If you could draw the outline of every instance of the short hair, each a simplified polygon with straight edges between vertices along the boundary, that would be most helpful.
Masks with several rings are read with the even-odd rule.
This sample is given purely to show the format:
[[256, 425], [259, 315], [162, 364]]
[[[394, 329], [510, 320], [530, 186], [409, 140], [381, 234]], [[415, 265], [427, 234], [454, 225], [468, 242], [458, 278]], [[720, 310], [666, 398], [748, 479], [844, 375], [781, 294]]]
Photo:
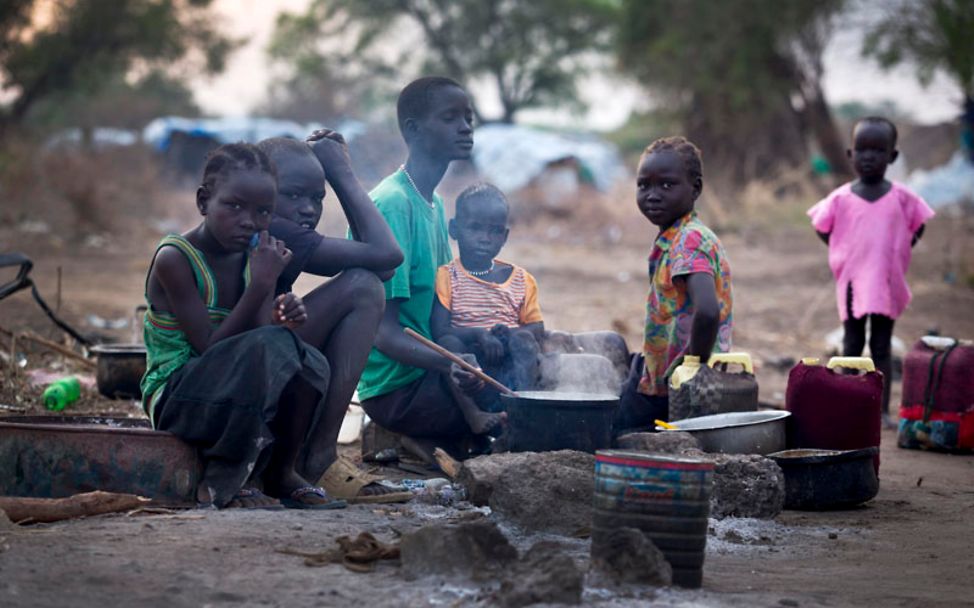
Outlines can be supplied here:
[[218, 179], [225, 177], [233, 170], [251, 170], [255, 169], [271, 176], [276, 185], [277, 175], [275, 167], [265, 152], [253, 144], [242, 142], [221, 145], [208, 154], [203, 172], [201, 188], [203, 194], [207, 199], [216, 189]]
[[426, 76], [413, 81], [404, 87], [400, 93], [397, 102], [397, 116], [400, 132], [405, 136], [405, 124], [408, 119], [420, 119], [426, 117], [429, 111], [430, 99], [433, 93], [439, 88], [454, 87], [464, 90], [461, 84], [451, 78], [440, 76]]
[[480, 182], [467, 187], [458, 195], [455, 205], [456, 216], [460, 215], [461, 211], [478, 199], [491, 199], [500, 201], [504, 205], [505, 211], [509, 212], [510, 208], [509, 202], [503, 192], [498, 188], [492, 184], [484, 182]]
[[271, 137], [258, 142], [257, 147], [262, 151], [270, 158], [282, 152], [290, 152], [302, 155], [314, 155], [309, 145], [305, 142], [289, 137]]
[[640, 165], [649, 154], [665, 151], [672, 151], [679, 155], [683, 161], [687, 175], [693, 180], [703, 178], [703, 167], [701, 153], [697, 146], [682, 136], [671, 136], [655, 140], [646, 148], [640, 158]]
[[878, 116], [868, 116], [859, 119], [853, 124], [852, 131], [853, 140], [855, 131], [859, 126], [861, 124], [866, 124], [881, 125], [886, 127], [890, 130], [891, 136], [891, 147], [895, 149], [898, 137], [898, 131], [894, 123], [890, 120], [884, 117]]

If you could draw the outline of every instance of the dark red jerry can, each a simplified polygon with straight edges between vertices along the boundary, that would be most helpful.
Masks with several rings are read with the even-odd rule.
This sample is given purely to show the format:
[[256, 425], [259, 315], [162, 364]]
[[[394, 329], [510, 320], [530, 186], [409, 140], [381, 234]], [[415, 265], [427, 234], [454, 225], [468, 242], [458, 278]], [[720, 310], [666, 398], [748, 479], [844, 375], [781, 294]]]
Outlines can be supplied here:
[[943, 337], [925, 336], [909, 351], [904, 362], [903, 388], [898, 437], [899, 447], [951, 450], [974, 450], [974, 343]]
[[[819, 365], [817, 359], [806, 359], [799, 363], [790, 371], [786, 394], [786, 407], [792, 414], [788, 421], [787, 444], [789, 448], [851, 450], [879, 446], [881, 437], [881, 410], [883, 387], [883, 375], [876, 371], [871, 359], [864, 357], [833, 357], [826, 366]], [[842, 370], [861, 370], [859, 375], [845, 374]], [[873, 461], [878, 474], [879, 457], [878, 452]]]

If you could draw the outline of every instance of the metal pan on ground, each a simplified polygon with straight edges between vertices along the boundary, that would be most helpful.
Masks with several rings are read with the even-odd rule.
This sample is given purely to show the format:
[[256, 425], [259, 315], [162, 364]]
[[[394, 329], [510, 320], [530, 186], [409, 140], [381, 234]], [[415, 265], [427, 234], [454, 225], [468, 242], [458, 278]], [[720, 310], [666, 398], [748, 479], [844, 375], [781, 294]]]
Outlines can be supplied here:
[[786, 420], [791, 414], [785, 411], [760, 411], [756, 412], [734, 412], [670, 421], [670, 425], [675, 428], [667, 429], [657, 425], [656, 430], [663, 432], [688, 432], [696, 438], [704, 451], [737, 454], [757, 454], [764, 455], [783, 450], [786, 446]]
[[837, 450], [795, 449], [772, 453], [767, 456], [780, 466], [784, 474], [786, 487], [785, 508], [797, 510], [821, 510], [850, 508], [872, 499], [879, 491], [879, 481], [872, 461], [878, 452], [877, 446], [862, 449], [841, 451]]
[[146, 370], [146, 347], [141, 344], [103, 344], [92, 347], [90, 351], [97, 355], [96, 381], [99, 392], [104, 396], [113, 399], [141, 399], [141, 393], [140, 382]]
[[500, 395], [508, 416], [508, 430], [510, 451], [546, 451], [570, 449], [593, 453], [597, 450], [610, 447], [612, 436], [612, 420], [619, 403], [619, 397], [611, 394], [536, 391], [532, 392], [519, 392], [515, 395]]

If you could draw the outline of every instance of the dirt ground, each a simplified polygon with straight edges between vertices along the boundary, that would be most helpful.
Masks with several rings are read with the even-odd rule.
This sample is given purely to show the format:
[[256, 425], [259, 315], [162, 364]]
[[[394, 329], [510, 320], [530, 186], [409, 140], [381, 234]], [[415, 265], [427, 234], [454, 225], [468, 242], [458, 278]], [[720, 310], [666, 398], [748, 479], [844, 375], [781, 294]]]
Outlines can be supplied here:
[[[397, 507], [353, 507], [339, 513], [193, 512], [148, 516], [112, 516], [0, 531], [0, 605], [9, 606], [100, 605], [110, 603], [169, 606], [306, 604], [399, 606], [492, 605], [492, 588], [439, 580], [404, 581], [393, 564], [383, 564], [372, 574], [354, 574], [338, 566], [307, 568], [298, 557], [274, 552], [285, 547], [316, 551], [332, 548], [335, 537], [366, 530], [387, 541], [431, 521], [470, 516], [469, 512], [413, 504]], [[974, 457], [897, 450], [893, 433], [883, 436], [882, 486], [877, 498], [857, 510], [823, 513], [785, 512], [774, 521], [728, 520], [715, 524], [709, 543], [703, 591], [586, 588], [585, 604], [607, 606], [633, 605], [644, 601], [663, 606], [974, 606], [971, 582], [974, 571]], [[755, 356], [763, 403], [781, 407], [789, 361], [826, 352], [825, 335], [839, 325], [825, 251], [801, 218], [800, 209], [750, 211], [720, 232], [732, 262], [734, 277], [735, 346]], [[538, 279], [547, 326], [575, 331], [616, 328], [638, 349], [646, 286], [645, 261], [654, 232], [626, 205], [592, 222], [564, 221], [516, 228], [502, 257], [526, 266]], [[194, 221], [191, 205], [180, 204], [156, 215], [151, 226], [120, 238], [62, 238], [22, 224], [0, 225], [0, 250], [24, 251], [35, 260], [34, 278], [52, 306], [57, 300], [57, 268], [61, 268], [60, 313], [79, 328], [115, 340], [130, 341], [131, 328], [99, 329], [86, 320], [91, 313], [108, 320], [127, 317], [142, 300], [144, 274], [160, 228], [179, 229]], [[909, 281], [916, 297], [895, 331], [908, 347], [930, 328], [959, 337], [974, 337], [974, 219], [968, 214], [941, 213], [917, 248]], [[17, 330], [31, 328], [50, 338], [60, 337], [24, 291], [0, 302], [0, 327]], [[0, 404], [36, 411], [36, 390], [3, 378]], [[80, 411], [104, 411], [140, 415], [136, 404], [89, 399]], [[26, 348], [27, 368], [57, 364], [55, 357]], [[587, 560], [587, 540], [567, 539], [563, 545], [580, 562]], [[532, 539], [511, 531], [521, 549]], [[297, 290], [312, 288], [315, 281], [302, 278]]]

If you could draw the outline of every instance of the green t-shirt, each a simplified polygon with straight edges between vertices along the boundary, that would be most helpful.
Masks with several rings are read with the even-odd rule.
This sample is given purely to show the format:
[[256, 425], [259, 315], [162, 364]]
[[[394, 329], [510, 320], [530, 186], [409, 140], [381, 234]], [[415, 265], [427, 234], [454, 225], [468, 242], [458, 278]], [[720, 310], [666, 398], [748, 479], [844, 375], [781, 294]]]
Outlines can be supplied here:
[[[452, 261], [452, 257], [441, 197], [434, 195], [434, 210], [412, 187], [403, 171], [399, 170], [383, 180], [369, 194], [389, 225], [404, 255], [404, 261], [396, 270], [394, 276], [384, 284], [387, 300], [400, 299], [399, 324], [408, 327], [428, 338], [432, 338], [430, 320], [435, 294], [435, 280], [437, 268]], [[373, 347], [358, 385], [359, 398], [364, 400], [382, 395], [402, 387], [422, 377], [426, 370], [398, 363]]]

